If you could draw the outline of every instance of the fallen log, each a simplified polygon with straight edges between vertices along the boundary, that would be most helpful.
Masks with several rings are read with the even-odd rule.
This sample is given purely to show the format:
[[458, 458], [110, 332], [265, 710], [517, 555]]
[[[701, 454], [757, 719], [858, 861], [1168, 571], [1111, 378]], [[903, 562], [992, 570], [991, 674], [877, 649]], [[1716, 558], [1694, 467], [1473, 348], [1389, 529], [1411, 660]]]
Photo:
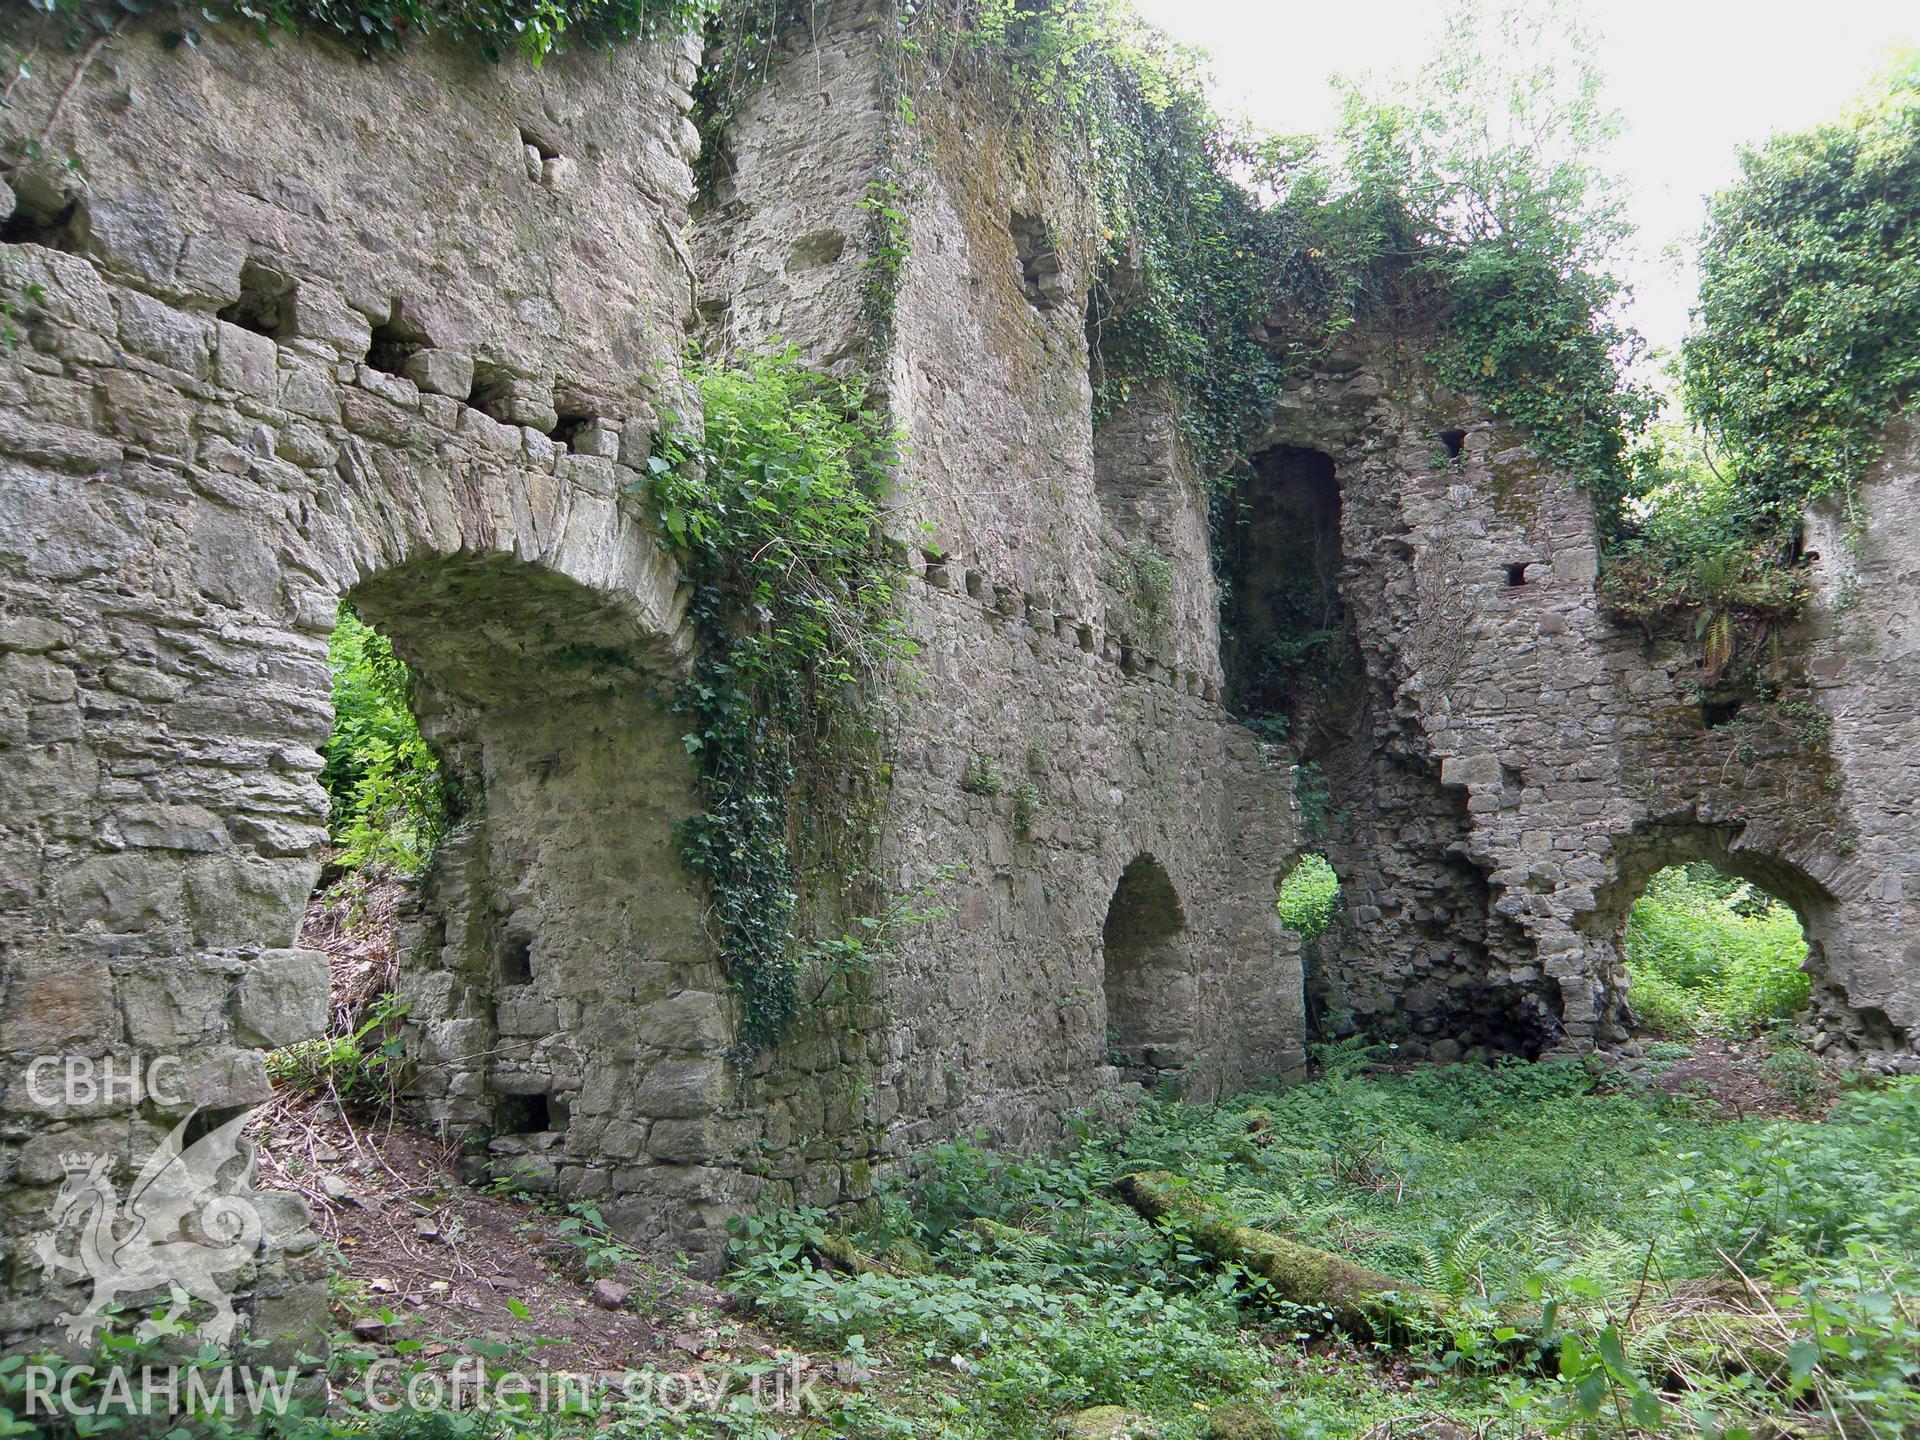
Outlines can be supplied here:
[[1441, 1321], [1448, 1306], [1442, 1297], [1322, 1250], [1239, 1223], [1204, 1195], [1168, 1172], [1144, 1172], [1120, 1177], [1114, 1184], [1121, 1199], [1148, 1221], [1176, 1226], [1198, 1249], [1218, 1263], [1239, 1268], [1262, 1282], [1276, 1298], [1302, 1308], [1324, 1312], [1335, 1326], [1361, 1339], [1388, 1341], [1412, 1322]]
[[[1274, 1298], [1326, 1315], [1332, 1325], [1362, 1340], [1398, 1345], [1467, 1320], [1458, 1301], [1294, 1240], [1239, 1223], [1224, 1207], [1169, 1172], [1145, 1172], [1121, 1177], [1114, 1184], [1119, 1197], [1146, 1220], [1176, 1228], [1213, 1261], [1254, 1276]], [[1793, 1300], [1722, 1280], [1691, 1282], [1680, 1291], [1635, 1312], [1621, 1326], [1630, 1337], [1657, 1329], [1670, 1361], [1680, 1362], [1670, 1380], [1685, 1389], [1685, 1367], [1722, 1375], [1752, 1375], [1768, 1388], [1778, 1388], [1787, 1380], [1786, 1347], [1797, 1333]], [[1515, 1333], [1499, 1347], [1512, 1363], [1525, 1365], [1550, 1363], [1553, 1341], [1543, 1335], [1547, 1317], [1529, 1306], [1502, 1311], [1499, 1325]]]

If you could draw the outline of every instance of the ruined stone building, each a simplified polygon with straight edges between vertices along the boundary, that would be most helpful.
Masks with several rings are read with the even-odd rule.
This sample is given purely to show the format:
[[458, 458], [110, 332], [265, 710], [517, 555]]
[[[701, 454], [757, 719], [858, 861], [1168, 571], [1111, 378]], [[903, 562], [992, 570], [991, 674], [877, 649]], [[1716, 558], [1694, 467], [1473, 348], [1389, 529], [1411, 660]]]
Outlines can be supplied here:
[[[692, 41], [496, 66], [430, 49], [372, 65], [327, 44], [215, 30], [189, 55], [136, 28], [79, 77], [48, 64], [7, 115], [30, 132], [52, 117], [46, 154], [11, 171], [0, 238], [19, 337], [0, 362], [0, 1338], [44, 1333], [71, 1304], [30, 1253], [72, 1151], [134, 1165], [188, 1109], [221, 1118], [266, 1099], [265, 1052], [319, 1032], [328, 1014], [325, 958], [295, 943], [326, 840], [327, 636], [345, 597], [419, 669], [424, 730], [485, 802], [442, 849], [412, 920], [404, 978], [427, 1118], [510, 1146], [558, 1195], [594, 1198], [623, 1234], [715, 1255], [728, 1217], [761, 1204], [849, 1202], [933, 1142], [978, 1129], [1010, 1147], [1053, 1141], [1063, 1113], [1164, 1075], [1198, 1098], [1302, 1072], [1307, 1006], [1437, 1059], [1624, 1041], [1618, 944], [1627, 907], [1655, 869], [1696, 857], [1759, 881], [1802, 915], [1829, 1031], [1891, 1055], [1920, 1038], [1920, 560], [1920, 437], [1902, 430], [1864, 489], [1871, 522], [1857, 548], [1820, 515], [1807, 528], [1822, 603], [1789, 642], [1787, 699], [1700, 699], [1687, 652], [1617, 627], [1599, 612], [1594, 518], [1587, 499], [1423, 364], [1419, 329], [1361, 337], [1280, 398], [1253, 452], [1231, 562], [1248, 635], [1277, 567], [1316, 566], [1354, 656], [1337, 704], [1284, 744], [1267, 743], [1230, 714], [1207, 498], [1184, 456], [1171, 400], [1150, 388], [1095, 427], [1083, 308], [1096, 256], [1091, 203], [1070, 160], [1021, 138], [1000, 106], [958, 81], [921, 97], [910, 135], [895, 124], [883, 27], [864, 7], [826, 8], [731, 123], [726, 180], [693, 214]], [[747, 1069], [728, 1063], [733, 1013], [672, 828], [693, 806], [690, 763], [664, 699], [694, 652], [682, 576], [631, 492], [666, 410], [684, 406], [687, 342], [752, 346], [778, 335], [829, 369], [882, 355], [876, 386], [909, 444], [894, 511], [920, 653], [892, 705], [875, 865], [893, 892], [943, 879], [952, 913], [912, 932], [873, 974], [825, 987], [788, 1043]], [[293, 1196], [259, 1196], [268, 1242], [246, 1302], [260, 1335], [308, 1323], [322, 1294], [314, 1239]], [[144, 1059], [183, 1056], [177, 1094], [43, 1103], [28, 1082], [38, 1056]], [[1305, 848], [1325, 849], [1343, 880], [1346, 915], [1310, 974], [1274, 915], [1275, 886]], [[872, 236], [862, 202], [880, 170], [899, 176], [905, 236], [884, 318], [866, 303]], [[1151, 614], [1115, 578], [1142, 542], [1171, 563]], [[1309, 752], [1328, 790], [1323, 835], [1304, 835], [1295, 766]]]

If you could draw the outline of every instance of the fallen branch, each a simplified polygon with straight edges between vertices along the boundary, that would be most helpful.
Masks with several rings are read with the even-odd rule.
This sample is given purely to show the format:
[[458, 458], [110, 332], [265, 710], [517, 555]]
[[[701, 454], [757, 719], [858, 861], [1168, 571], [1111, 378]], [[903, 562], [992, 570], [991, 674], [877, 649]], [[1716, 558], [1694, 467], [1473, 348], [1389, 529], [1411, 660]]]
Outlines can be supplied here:
[[1450, 1303], [1426, 1290], [1310, 1246], [1237, 1222], [1228, 1212], [1175, 1176], [1161, 1171], [1122, 1176], [1115, 1185], [1121, 1199], [1147, 1220], [1176, 1227], [1216, 1263], [1240, 1269], [1260, 1281], [1274, 1297], [1291, 1304], [1325, 1313], [1336, 1327], [1362, 1339], [1388, 1341], [1405, 1334], [1409, 1322], [1441, 1321]]

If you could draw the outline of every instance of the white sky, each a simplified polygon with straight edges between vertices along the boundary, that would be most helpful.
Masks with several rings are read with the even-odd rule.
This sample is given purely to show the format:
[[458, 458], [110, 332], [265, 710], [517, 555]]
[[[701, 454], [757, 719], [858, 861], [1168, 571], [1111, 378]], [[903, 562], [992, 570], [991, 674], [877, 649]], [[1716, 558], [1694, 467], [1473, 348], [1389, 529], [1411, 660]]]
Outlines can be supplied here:
[[[1833, 117], [1885, 61], [1892, 46], [1920, 41], [1919, 0], [1589, 0], [1585, 10], [1599, 28], [1610, 99], [1629, 123], [1615, 166], [1629, 177], [1642, 257], [1628, 273], [1637, 295], [1629, 317], [1656, 346], [1672, 347], [1682, 335], [1695, 288], [1690, 258], [1663, 259], [1664, 250], [1689, 240], [1703, 217], [1702, 198], [1736, 176], [1736, 146]], [[1323, 131], [1334, 119], [1329, 76], [1416, 69], [1439, 35], [1444, 13], [1437, 0], [1135, 0], [1142, 15], [1178, 39], [1211, 52], [1221, 108], [1244, 113], [1262, 127], [1283, 132]]]

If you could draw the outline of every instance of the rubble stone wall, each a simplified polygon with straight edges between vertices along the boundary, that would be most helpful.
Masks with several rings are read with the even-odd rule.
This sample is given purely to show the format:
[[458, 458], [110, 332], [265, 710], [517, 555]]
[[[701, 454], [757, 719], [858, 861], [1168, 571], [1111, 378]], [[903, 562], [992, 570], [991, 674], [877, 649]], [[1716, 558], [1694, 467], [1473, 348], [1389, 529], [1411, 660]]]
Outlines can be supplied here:
[[1473, 404], [1435, 383], [1414, 342], [1379, 340], [1335, 361], [1285, 396], [1265, 443], [1308, 447], [1332, 457], [1340, 491], [1343, 564], [1338, 582], [1364, 671], [1349, 743], [1329, 752], [1330, 855], [1344, 883], [1345, 916], [1312, 981], [1320, 1005], [1412, 1053], [1450, 1060], [1477, 1048], [1533, 1051], [1627, 1040], [1619, 946], [1628, 909], [1660, 867], [1700, 859], [1754, 881], [1796, 908], [1808, 932], [1825, 1035], [1910, 1065], [1919, 1017], [1911, 946], [1915, 737], [1910, 709], [1895, 697], [1911, 692], [1914, 449], [1910, 429], [1895, 429], [1888, 454], [1864, 486], [1865, 534], [1856, 545], [1832, 517], [1812, 517], [1807, 550], [1822, 603], [1781, 642], [1777, 674], [1731, 699], [1714, 693], [1690, 636], [1644, 635], [1606, 617], [1597, 597], [1598, 543], [1590, 502]]
[[[690, 301], [677, 233], [690, 187], [686, 47], [642, 47], [530, 69], [429, 54], [376, 66], [321, 44], [265, 44], [235, 26], [186, 54], [137, 29], [101, 53], [62, 106], [44, 157], [11, 172], [1, 257], [21, 339], [0, 356], [0, 825], [6, 841], [0, 888], [0, 1336], [42, 1335], [78, 1304], [65, 1276], [41, 1274], [30, 1247], [61, 1201], [68, 1152], [107, 1153], [119, 1188], [187, 1112], [224, 1116], [269, 1096], [263, 1052], [318, 1034], [328, 1014], [326, 957], [295, 946], [326, 838], [319, 751], [331, 721], [325, 647], [343, 596], [423, 670], [422, 717], [471, 787], [491, 790], [482, 910], [529, 931], [537, 974], [585, 990], [593, 964], [664, 1000], [615, 1067], [589, 1067], [575, 1112], [597, 1155], [640, 1153], [685, 1172], [696, 1148], [670, 1131], [707, 1101], [685, 1055], [722, 1047], [723, 1001], [664, 828], [684, 807], [687, 771], [656, 698], [690, 650], [675, 571], [626, 496], [675, 374]], [[295, 1197], [257, 1194], [268, 1243], [243, 1291], [256, 1335], [312, 1324], [324, 1295], [313, 1238]], [[176, 1054], [185, 1066], [158, 1095], [128, 1089], [49, 1104], [31, 1063], [52, 1054], [130, 1070]], [[580, 1004], [560, 1015], [524, 1001], [501, 1016], [509, 1040], [551, 1021], [542, 1044], [579, 1051], [598, 1038]], [[50, 62], [8, 114], [18, 126], [43, 126], [72, 73]], [[507, 1088], [512, 1051], [457, 1086]], [[633, 956], [633, 934], [660, 936], [662, 979]], [[453, 1003], [428, 1028], [448, 1042], [467, 1019]], [[458, 933], [489, 922], [458, 907], [442, 920]], [[642, 1133], [605, 1136], [612, 1110]]]

